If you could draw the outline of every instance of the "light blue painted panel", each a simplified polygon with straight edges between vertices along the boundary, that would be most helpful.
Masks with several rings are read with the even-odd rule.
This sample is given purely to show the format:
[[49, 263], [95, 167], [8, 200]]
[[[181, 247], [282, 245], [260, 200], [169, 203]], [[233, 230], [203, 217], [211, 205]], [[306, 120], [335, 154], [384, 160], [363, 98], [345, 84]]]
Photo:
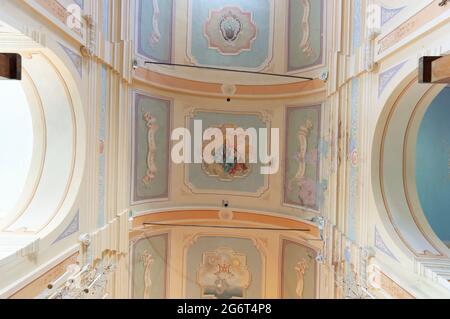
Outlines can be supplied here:
[[136, 39], [137, 45], [137, 53], [142, 56], [151, 60], [162, 62], [171, 62], [172, 52], [172, 45], [173, 11], [173, 0], [137, 0], [137, 29], [136, 31], [137, 35]]
[[[292, 71], [299, 70], [317, 65], [323, 62], [323, 46], [324, 6], [324, 0], [319, 0], [309, 1], [309, 15], [307, 15], [308, 11], [303, 2], [295, 0], [290, 0], [289, 2], [288, 35], [289, 42], [288, 57], [288, 71]], [[306, 31], [303, 23], [305, 18], [307, 18], [309, 29], [308, 43], [302, 43]]]
[[[271, 14], [271, 6], [269, 0], [248, 1], [249, 0], [191, 0], [190, 4], [191, 8], [191, 54], [198, 64], [225, 67], [236, 67], [257, 68], [264, 64], [269, 56], [271, 33], [272, 33]], [[208, 39], [205, 33], [205, 26], [210, 16], [210, 11], [217, 11], [225, 7], [238, 7], [244, 12], [251, 12], [252, 22], [256, 25], [257, 31], [257, 35], [249, 51], [244, 51], [236, 55], [224, 55], [216, 49], [208, 47]]]

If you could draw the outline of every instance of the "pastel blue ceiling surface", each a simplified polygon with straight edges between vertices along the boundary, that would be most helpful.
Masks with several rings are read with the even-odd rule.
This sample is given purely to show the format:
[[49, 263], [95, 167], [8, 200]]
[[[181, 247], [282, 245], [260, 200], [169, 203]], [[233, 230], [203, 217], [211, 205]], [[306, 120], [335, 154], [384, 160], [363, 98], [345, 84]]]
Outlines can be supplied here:
[[424, 212], [432, 228], [439, 238], [446, 243], [450, 243], [450, 88], [446, 88], [438, 95], [429, 107], [421, 123], [418, 136], [416, 148], [416, 181], [419, 198]]
[[173, 16], [174, 12], [173, 7], [174, 5], [173, 0], [138, 0], [137, 5], [136, 30], [137, 54], [142, 57], [160, 62], [171, 62], [172, 58], [172, 40]]
[[266, 66], [271, 57], [272, 51], [272, 43], [273, 23], [271, 17], [272, 13], [270, 0], [249, 1], [245, 0], [191, 0], [189, 4], [190, 16], [189, 21], [190, 25], [188, 45], [188, 55], [194, 64], [214, 66], [229, 67], [261, 68]]

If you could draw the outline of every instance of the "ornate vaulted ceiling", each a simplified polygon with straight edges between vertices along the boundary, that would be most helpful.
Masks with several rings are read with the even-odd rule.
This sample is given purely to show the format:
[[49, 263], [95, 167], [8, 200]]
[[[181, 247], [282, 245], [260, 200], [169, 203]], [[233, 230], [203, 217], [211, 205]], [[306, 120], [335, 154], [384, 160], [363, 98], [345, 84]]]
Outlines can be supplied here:
[[[144, 66], [144, 61], [185, 64], [286, 74], [300, 74], [316, 77], [324, 66], [324, 57], [325, 1], [295, 0], [276, 1], [272, 0], [249, 1], [239, 0], [192, 0], [184, 1], [162, 0], [137, 0], [136, 5], [136, 28], [135, 32], [136, 56], [140, 66], [176, 77], [205, 82], [220, 83], [229, 82], [235, 84], [277, 84], [297, 82], [300, 80], [264, 76], [255, 78], [254, 75], [237, 74], [161, 66]], [[146, 74], [139, 74], [144, 79]]]

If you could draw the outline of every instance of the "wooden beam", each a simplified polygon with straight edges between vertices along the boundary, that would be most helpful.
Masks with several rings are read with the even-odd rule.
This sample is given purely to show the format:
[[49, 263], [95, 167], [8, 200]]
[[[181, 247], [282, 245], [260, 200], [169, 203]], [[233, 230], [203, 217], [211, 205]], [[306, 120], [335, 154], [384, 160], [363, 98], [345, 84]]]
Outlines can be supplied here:
[[425, 56], [419, 59], [419, 83], [432, 83], [436, 84], [443, 83], [450, 83], [450, 55], [446, 56]]
[[419, 63], [419, 83], [431, 83], [432, 79], [432, 62], [440, 58], [440, 56], [425, 56], [420, 58]]
[[22, 76], [22, 66], [21, 57], [19, 54], [7, 53], [0, 53], [0, 79], [21, 80]]
[[431, 82], [434, 83], [450, 83], [450, 55], [446, 56], [444, 56], [432, 62], [432, 75]]

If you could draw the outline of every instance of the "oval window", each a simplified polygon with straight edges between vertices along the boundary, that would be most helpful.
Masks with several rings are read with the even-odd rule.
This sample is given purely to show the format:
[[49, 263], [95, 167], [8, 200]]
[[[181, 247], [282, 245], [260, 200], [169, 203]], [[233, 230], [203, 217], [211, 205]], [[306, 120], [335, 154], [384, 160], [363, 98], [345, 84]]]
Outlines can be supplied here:
[[450, 89], [446, 88], [436, 97], [428, 108], [420, 124], [416, 147], [416, 182], [418, 195], [421, 205], [430, 225], [438, 237], [449, 246], [450, 244], [450, 103]]
[[21, 82], [17, 81], [7, 81], [0, 81], [0, 187], [0, 221], [6, 217], [11, 213], [18, 202], [25, 187], [32, 159], [33, 147], [33, 130], [32, 117], [28, 102], [24, 91]]

